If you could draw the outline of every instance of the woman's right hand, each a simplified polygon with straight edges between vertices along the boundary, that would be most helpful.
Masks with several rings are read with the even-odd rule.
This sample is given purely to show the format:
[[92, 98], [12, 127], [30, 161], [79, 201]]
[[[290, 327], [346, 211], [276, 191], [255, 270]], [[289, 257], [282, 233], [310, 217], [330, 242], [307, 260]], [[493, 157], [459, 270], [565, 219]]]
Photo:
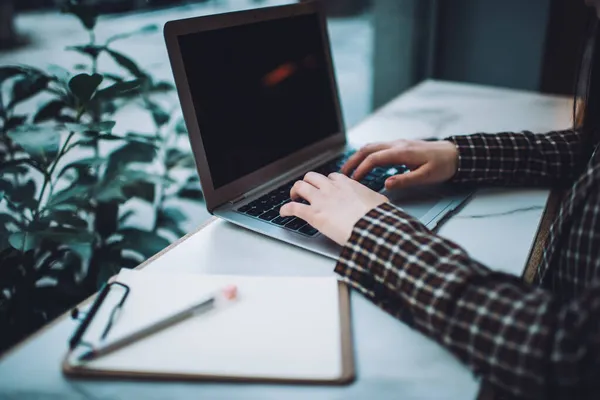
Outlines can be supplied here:
[[398, 140], [393, 142], [368, 144], [351, 156], [341, 170], [343, 174], [348, 175], [353, 171], [352, 178], [358, 180], [367, 175], [373, 168], [398, 165], [406, 165], [411, 171], [388, 178], [385, 183], [386, 190], [420, 185], [442, 183], [452, 178], [456, 173], [458, 166], [458, 151], [454, 144], [448, 141], [436, 141], [432, 142], [415, 140]]

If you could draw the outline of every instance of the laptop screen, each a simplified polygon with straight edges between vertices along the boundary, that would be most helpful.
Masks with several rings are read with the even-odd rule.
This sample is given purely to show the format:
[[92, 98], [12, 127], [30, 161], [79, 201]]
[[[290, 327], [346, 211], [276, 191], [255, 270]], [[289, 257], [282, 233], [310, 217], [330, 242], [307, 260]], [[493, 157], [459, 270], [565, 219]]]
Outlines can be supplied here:
[[342, 128], [337, 117], [334, 94], [328, 72], [324, 44], [317, 14], [310, 14], [184, 35], [177, 37], [214, 187], [219, 188], [314, 143], [340, 132]]

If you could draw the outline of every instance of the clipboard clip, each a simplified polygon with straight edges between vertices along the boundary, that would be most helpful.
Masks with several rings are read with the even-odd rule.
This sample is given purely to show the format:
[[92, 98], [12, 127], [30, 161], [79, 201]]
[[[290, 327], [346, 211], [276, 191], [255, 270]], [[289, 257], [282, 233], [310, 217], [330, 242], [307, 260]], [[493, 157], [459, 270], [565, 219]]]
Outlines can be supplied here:
[[115, 322], [118, 315], [129, 294], [130, 290], [129, 286], [120, 282], [115, 281], [103, 285], [98, 295], [92, 304], [88, 312], [83, 313], [77, 308], [71, 309], [71, 318], [81, 322], [69, 341], [69, 347], [71, 351], [79, 345], [94, 349], [93, 345], [82, 340], [87, 329], [111, 290], [116, 287], [123, 288], [122, 296], [117, 304], [113, 307], [106, 325], [100, 338], [103, 339], [107, 336]]

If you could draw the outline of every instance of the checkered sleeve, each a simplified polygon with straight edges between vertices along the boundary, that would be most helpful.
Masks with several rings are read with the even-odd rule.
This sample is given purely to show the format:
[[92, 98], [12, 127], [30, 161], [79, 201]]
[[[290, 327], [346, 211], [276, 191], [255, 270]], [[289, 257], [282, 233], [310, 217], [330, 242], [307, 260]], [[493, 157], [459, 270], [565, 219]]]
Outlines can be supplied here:
[[341, 279], [366, 295], [378, 305], [447, 348], [476, 374], [491, 383], [500, 393], [528, 397], [578, 398], [597, 383], [600, 372], [600, 282], [593, 285], [578, 300], [563, 305], [548, 292], [528, 285], [515, 276], [492, 271], [469, 257], [459, 246], [432, 233], [420, 223], [392, 205], [384, 204], [372, 210], [356, 224], [335, 268]]
[[571, 180], [575, 178], [577, 164], [583, 148], [582, 143], [582, 134], [577, 130], [566, 130], [540, 134], [535, 134], [530, 132], [487, 134], [482, 133], [463, 136], [453, 136], [446, 139], [454, 143], [457, 147], [459, 155], [458, 169], [453, 181], [461, 183], [472, 183], [481, 182], [493, 184], [528, 185], [547, 185]]

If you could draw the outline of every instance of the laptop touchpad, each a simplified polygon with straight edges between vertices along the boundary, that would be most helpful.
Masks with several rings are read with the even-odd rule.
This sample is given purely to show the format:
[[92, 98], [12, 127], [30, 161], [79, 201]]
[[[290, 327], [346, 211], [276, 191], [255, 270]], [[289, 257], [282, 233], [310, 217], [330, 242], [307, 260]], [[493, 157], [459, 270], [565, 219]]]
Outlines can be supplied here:
[[426, 214], [444, 198], [442, 191], [432, 187], [422, 187], [420, 188], [411, 188], [388, 191], [384, 191], [382, 194], [386, 195], [393, 204], [403, 209], [407, 213], [417, 219], [424, 216]]

